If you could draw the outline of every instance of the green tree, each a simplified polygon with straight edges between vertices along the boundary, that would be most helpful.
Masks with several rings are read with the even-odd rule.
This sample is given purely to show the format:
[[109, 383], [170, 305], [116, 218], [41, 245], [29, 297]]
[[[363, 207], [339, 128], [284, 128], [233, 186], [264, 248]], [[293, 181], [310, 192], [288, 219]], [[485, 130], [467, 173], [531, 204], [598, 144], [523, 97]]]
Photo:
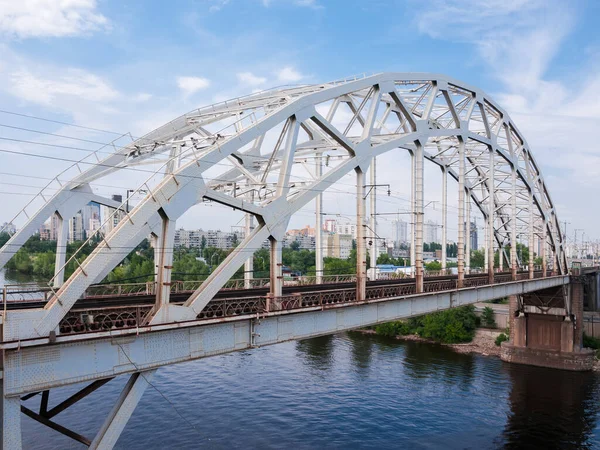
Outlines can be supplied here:
[[481, 318], [483, 325], [489, 328], [496, 328], [495, 315], [493, 308], [487, 306], [483, 309]]
[[479, 250], [475, 250], [471, 252], [471, 267], [474, 268], [483, 268], [485, 264], [485, 260], [484, 253]]
[[440, 262], [436, 261], [431, 261], [433, 262], [426, 263], [425, 266], [426, 271], [437, 271], [441, 270], [442, 267]]

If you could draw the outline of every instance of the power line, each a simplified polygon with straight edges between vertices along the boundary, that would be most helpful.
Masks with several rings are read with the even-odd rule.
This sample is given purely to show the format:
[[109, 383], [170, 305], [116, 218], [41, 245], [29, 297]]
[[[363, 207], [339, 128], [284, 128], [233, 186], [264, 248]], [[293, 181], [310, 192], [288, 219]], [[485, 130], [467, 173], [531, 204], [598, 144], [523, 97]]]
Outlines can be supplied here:
[[90, 127], [75, 124], [61, 121], [24, 114], [5, 110], [0, 110], [0, 113], [2, 113], [22, 117], [42, 121], [64, 125], [76, 128], [84, 129], [92, 131], [100, 132], [117, 135], [124, 135], [127, 133], [122, 133]]

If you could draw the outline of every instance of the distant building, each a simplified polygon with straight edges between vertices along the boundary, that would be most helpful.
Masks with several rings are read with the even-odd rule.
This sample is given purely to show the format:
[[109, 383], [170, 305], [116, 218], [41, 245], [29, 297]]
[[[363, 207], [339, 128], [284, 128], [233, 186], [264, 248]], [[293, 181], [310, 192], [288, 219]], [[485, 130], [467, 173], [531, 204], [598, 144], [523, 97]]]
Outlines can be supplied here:
[[471, 222], [470, 225], [470, 233], [469, 237], [470, 241], [470, 247], [472, 250], [476, 250], [479, 248], [478, 245], [478, 235], [477, 226], [476, 222]]
[[239, 243], [244, 239], [244, 233], [240, 231], [230, 232], [224, 232], [220, 230], [204, 230], [200, 229], [196, 230], [186, 230], [182, 228], [175, 231], [174, 244], [175, 247], [195, 248], [201, 249], [204, 241], [204, 248], [212, 247], [222, 249], [228, 249], [233, 248], [236, 242]]
[[82, 241], [85, 239], [85, 235], [83, 219], [83, 215], [80, 210], [74, 217], [69, 220], [68, 242], [71, 243], [78, 241]]
[[343, 259], [347, 259], [350, 255], [352, 249], [352, 245], [353, 239], [351, 235], [343, 234], [332, 233], [327, 235], [326, 246], [324, 250], [324, 256], [338, 258]]
[[294, 229], [288, 230], [286, 234], [292, 236], [308, 236], [315, 237], [316, 233], [315, 228], [310, 226], [311, 225], [307, 225], [303, 228], [299, 229]]
[[316, 241], [315, 236], [306, 235], [300, 234], [291, 235], [287, 233], [283, 240], [282, 245], [283, 248], [287, 248], [291, 247], [292, 243], [297, 242], [299, 246], [299, 249], [311, 250], [315, 250], [316, 246]]
[[338, 222], [336, 224], [336, 231], [338, 234], [351, 235], [355, 240], [357, 236], [357, 234], [356, 223], [346, 222], [342, 223]]
[[395, 247], [400, 247], [400, 244], [404, 243], [408, 241], [408, 223], [401, 219], [392, 221], [393, 233], [393, 241]]
[[326, 219], [323, 225], [323, 230], [328, 232], [331, 233], [335, 233], [336, 231], [336, 224], [337, 224], [336, 220], [330, 219]]
[[439, 227], [437, 223], [433, 221], [429, 220], [424, 225], [424, 242], [429, 243], [434, 242], [438, 243], [438, 229]]
[[17, 230], [15, 225], [11, 223], [7, 222], [4, 222], [0, 227], [0, 231], [12, 234], [16, 233]]
[[[114, 208], [106, 206], [101, 206], [101, 221], [103, 229], [104, 234], [107, 235], [115, 228], [125, 215], [125, 212], [121, 210], [117, 210]], [[120, 204], [123, 202], [122, 195], [112, 195], [112, 200]]]

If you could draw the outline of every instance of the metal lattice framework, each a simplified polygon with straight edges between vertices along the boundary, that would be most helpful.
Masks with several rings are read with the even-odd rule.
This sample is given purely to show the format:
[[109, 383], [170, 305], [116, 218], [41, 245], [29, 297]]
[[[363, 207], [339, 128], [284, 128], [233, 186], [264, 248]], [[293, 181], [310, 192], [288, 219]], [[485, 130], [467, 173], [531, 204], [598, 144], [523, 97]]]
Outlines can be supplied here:
[[[370, 167], [373, 182], [375, 157], [391, 151], [409, 151], [412, 159], [413, 263], [415, 268], [417, 292], [423, 291], [423, 164], [426, 159], [442, 167], [445, 200], [448, 174], [459, 183], [458, 241], [459, 279], [469, 270], [469, 241], [464, 223], [470, 223], [471, 203], [479, 209], [486, 220], [486, 263], [493, 278], [494, 249], [501, 249], [501, 262], [516, 271], [519, 264], [516, 251], [517, 235], [526, 235], [532, 256], [535, 242], [540, 239], [544, 268], [548, 260], [554, 272], [564, 274], [567, 270], [558, 218], [544, 180], [527, 144], [508, 114], [482, 91], [449, 78], [433, 74], [385, 73], [359, 79], [355, 78], [323, 84], [271, 90], [192, 111], [122, 147], [104, 159], [92, 154], [96, 161], [49, 197], [41, 193], [42, 205], [36, 213], [25, 213], [26, 223], [0, 251], [0, 269], [23, 243], [54, 213], [61, 222], [53, 296], [44, 309], [8, 312], [5, 321], [5, 340], [48, 336], [59, 324], [90, 285], [103, 279], [124, 257], [122, 249], [132, 249], [150, 234], [154, 241], [158, 284], [152, 324], [195, 319], [218, 291], [247, 260], [252, 251], [268, 238], [271, 242], [271, 294], [280, 296], [281, 242], [291, 216], [311, 201], [317, 200], [317, 230], [320, 226], [321, 193], [350, 172], [356, 171], [358, 239], [357, 298], [365, 298], [365, 174]], [[190, 208], [207, 199], [247, 213], [247, 231], [245, 238], [181, 307], [168, 303], [175, 221]], [[71, 259], [79, 268], [63, 283], [67, 219], [91, 200], [116, 208], [110, 219], [115, 225], [87, 258], [79, 261], [77, 252]], [[161, 168], [139, 187], [145, 198], [131, 210], [92, 194], [90, 184], [118, 171], [133, 169], [161, 161]], [[533, 274], [533, 257], [528, 270]], [[318, 253], [317, 270], [322, 259]], [[447, 207], [444, 203], [444, 226]]]

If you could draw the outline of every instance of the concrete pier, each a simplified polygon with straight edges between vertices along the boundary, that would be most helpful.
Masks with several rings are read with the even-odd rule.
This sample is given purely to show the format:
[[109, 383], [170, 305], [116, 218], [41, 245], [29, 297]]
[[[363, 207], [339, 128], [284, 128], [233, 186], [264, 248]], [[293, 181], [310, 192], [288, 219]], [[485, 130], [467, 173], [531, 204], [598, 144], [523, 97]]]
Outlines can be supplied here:
[[591, 370], [594, 362], [594, 351], [582, 347], [583, 335], [583, 280], [576, 276], [572, 276], [570, 284], [564, 288], [554, 288], [528, 295], [519, 296], [515, 295], [509, 297], [509, 315], [510, 341], [502, 343], [501, 359], [508, 362], [568, 370], [577, 371]]

